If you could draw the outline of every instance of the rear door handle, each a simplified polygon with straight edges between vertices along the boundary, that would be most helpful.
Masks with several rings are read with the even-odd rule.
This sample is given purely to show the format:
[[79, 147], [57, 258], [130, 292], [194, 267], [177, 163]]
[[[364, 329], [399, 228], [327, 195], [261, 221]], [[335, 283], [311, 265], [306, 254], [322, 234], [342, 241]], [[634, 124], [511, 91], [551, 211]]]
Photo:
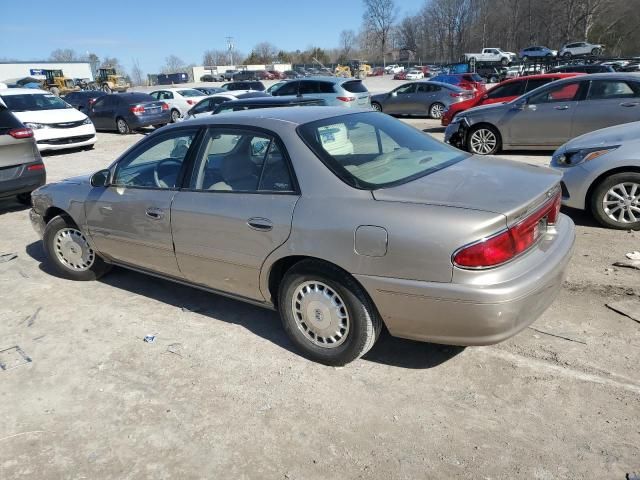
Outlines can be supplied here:
[[150, 218], [155, 220], [159, 220], [163, 218], [165, 214], [163, 210], [158, 208], [147, 208], [145, 212], [146, 216]]
[[269, 219], [258, 217], [254, 217], [247, 220], [247, 225], [251, 228], [258, 231], [269, 231], [273, 229], [273, 223]]
[[628, 102], [624, 103], [621, 103], [620, 106], [625, 107], [634, 107], [639, 105], [640, 103], [638, 102]]
[[566, 110], [570, 107], [566, 105], [562, 105], [564, 106], [559, 106], [553, 107], [557, 110]]

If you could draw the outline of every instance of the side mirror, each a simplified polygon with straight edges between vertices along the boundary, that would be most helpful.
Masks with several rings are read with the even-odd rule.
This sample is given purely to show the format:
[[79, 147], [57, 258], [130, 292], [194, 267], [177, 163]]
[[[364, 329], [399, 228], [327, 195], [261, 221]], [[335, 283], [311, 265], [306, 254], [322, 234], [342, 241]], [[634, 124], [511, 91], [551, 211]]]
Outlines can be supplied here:
[[515, 102], [513, 105], [513, 109], [515, 110], [519, 110], [521, 111], [525, 109], [527, 105], [526, 101], [522, 100], [522, 101]]
[[398, 95], [397, 91], [393, 91], [395, 92], [391, 92], [391, 96], [394, 97], [396, 97]]
[[92, 187], [105, 187], [109, 186], [110, 173], [110, 169], [105, 169], [97, 172], [92, 175], [90, 181]]

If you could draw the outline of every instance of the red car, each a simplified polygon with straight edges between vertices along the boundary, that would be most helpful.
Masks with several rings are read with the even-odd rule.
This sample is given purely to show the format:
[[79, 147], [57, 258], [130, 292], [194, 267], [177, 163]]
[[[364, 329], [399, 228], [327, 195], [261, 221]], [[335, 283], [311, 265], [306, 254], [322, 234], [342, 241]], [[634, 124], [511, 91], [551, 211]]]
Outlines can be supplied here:
[[277, 80], [286, 78], [283, 72], [281, 72], [273, 70], [269, 70], [268, 73], [272, 75], [272, 79], [276, 79]]
[[272, 80], [276, 78], [271, 72], [264, 70], [258, 70], [260, 71], [256, 71], [256, 77], [260, 80]]
[[394, 80], [406, 80], [406, 76], [407, 72], [406, 71], [403, 71], [396, 73], [393, 77]]
[[441, 124], [445, 126], [449, 125], [456, 114], [476, 106], [508, 102], [534, 89], [556, 80], [575, 76], [582, 74], [576, 73], [556, 73], [552, 74], [543, 74], [520, 77], [509, 79], [502, 82], [495, 86], [485, 93], [478, 95], [472, 99], [450, 105], [441, 118]]
[[372, 69], [368, 76], [383, 76], [384, 74], [384, 69], [381, 67], [376, 67]]

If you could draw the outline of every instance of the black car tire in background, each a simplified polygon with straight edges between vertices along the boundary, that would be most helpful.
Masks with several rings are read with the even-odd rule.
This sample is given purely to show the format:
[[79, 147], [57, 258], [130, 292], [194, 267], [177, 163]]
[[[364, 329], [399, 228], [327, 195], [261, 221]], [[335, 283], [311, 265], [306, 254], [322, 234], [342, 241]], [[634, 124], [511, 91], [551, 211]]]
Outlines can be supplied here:
[[123, 118], [120, 117], [116, 118], [116, 128], [118, 132], [122, 135], [125, 135], [130, 133], [130, 128], [126, 121]]
[[374, 110], [381, 112], [383, 111], [383, 109], [380, 103], [376, 102], [372, 102], [371, 105]]

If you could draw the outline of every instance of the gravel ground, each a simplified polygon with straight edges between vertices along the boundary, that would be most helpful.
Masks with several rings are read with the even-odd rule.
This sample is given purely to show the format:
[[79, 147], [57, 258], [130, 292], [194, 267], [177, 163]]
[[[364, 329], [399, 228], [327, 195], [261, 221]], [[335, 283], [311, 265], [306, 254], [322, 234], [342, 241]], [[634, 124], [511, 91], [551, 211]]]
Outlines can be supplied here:
[[[300, 358], [284, 334], [275, 313], [117, 268], [99, 282], [77, 283], [54, 277], [44, 260], [41, 244], [29, 225], [27, 211], [11, 201], [0, 202], [0, 254], [15, 252], [17, 259], [0, 264], [0, 350], [18, 345], [32, 361], [0, 373], [0, 478], [44, 478], [157, 479], [180, 478], [343, 479], [352, 478], [623, 479], [626, 473], [640, 470], [640, 432], [639, 323], [606, 308], [604, 304], [619, 299], [640, 299], [640, 271], [610, 267], [627, 252], [640, 249], [640, 233], [602, 229], [583, 213], [567, 212], [577, 224], [577, 245], [564, 287], [554, 305], [530, 328], [498, 346], [456, 348], [383, 337], [366, 357], [344, 368], [329, 368]], [[94, 151], [48, 155], [44, 158], [50, 181], [100, 169], [142, 136], [101, 133]], [[544, 166], [550, 154], [514, 153], [504, 156]], [[407, 121], [441, 139], [442, 131], [433, 120], [413, 119]], [[390, 80], [371, 79], [370, 90], [382, 89]], [[0, 362], [17, 359], [15, 351], [0, 352]], [[156, 334], [155, 344], [142, 342], [145, 334]]]

